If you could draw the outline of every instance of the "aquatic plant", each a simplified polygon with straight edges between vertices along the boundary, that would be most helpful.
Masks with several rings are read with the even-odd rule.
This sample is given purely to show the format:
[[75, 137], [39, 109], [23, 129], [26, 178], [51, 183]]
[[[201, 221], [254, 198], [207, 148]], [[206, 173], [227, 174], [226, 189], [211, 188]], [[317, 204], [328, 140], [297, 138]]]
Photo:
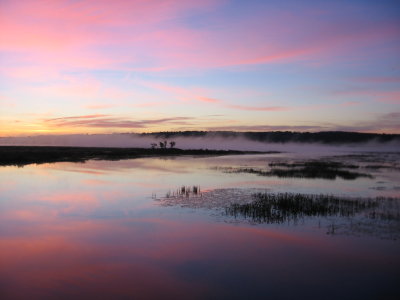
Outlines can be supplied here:
[[165, 198], [152, 197], [163, 206], [176, 206], [194, 209], [207, 209], [213, 211], [213, 215], [228, 217], [227, 222], [244, 222], [257, 223], [298, 225], [303, 222], [312, 222], [320, 228], [325, 228], [327, 234], [337, 234], [366, 235], [395, 240], [400, 238], [400, 198], [383, 197], [369, 198], [356, 198], [323, 194], [276, 193], [272, 193], [264, 189], [236, 189], [232, 188], [224, 189], [206, 190], [196, 196], [190, 193], [187, 197], [186, 190], [195, 191], [194, 187], [181, 186], [177, 191], [167, 193]]
[[226, 215], [237, 217], [249, 218], [253, 221], [267, 223], [281, 223], [291, 221], [297, 221], [305, 217], [319, 216], [324, 217], [330, 216], [351, 217], [362, 211], [379, 207], [379, 199], [355, 199], [339, 197], [331, 195], [315, 194], [275, 193], [258, 193], [253, 195], [254, 202], [241, 204], [235, 203], [225, 209]]
[[200, 186], [186, 186], [182, 185], [181, 187], [174, 191], [168, 191], [165, 196], [165, 198], [185, 197], [195, 196], [199, 196], [203, 195], [201, 193]]
[[360, 177], [371, 178], [373, 177], [369, 174], [345, 170], [348, 169], [355, 169], [360, 167], [352, 164], [345, 164], [340, 162], [330, 161], [313, 161], [291, 163], [283, 162], [275, 162], [269, 163], [271, 170], [264, 170], [252, 168], [226, 168], [224, 171], [228, 173], [247, 173], [256, 174], [262, 176], [275, 176], [285, 178], [306, 178], [315, 179], [319, 178], [324, 179], [332, 179], [341, 178], [347, 180], [353, 180]]
[[290, 168], [301, 167], [316, 168], [320, 168], [327, 169], [325, 168], [335, 169], [339, 169], [346, 168], [355, 169], [360, 167], [358, 165], [350, 164], [346, 164], [341, 162], [333, 161], [332, 161], [310, 160], [312, 161], [298, 162], [294, 163], [280, 162], [273, 162], [269, 163], [270, 168], [271, 167], [275, 167], [277, 166]]
[[271, 171], [267, 174], [271, 176], [285, 177], [306, 178], [310, 178], [314, 179], [318, 178], [325, 179], [332, 179], [341, 178], [347, 180], [353, 180], [362, 177], [368, 178], [372, 178], [372, 175], [364, 173], [354, 172], [346, 170], [337, 169], [329, 168], [321, 168], [313, 166], [306, 166], [301, 168], [285, 169], [271, 169]]

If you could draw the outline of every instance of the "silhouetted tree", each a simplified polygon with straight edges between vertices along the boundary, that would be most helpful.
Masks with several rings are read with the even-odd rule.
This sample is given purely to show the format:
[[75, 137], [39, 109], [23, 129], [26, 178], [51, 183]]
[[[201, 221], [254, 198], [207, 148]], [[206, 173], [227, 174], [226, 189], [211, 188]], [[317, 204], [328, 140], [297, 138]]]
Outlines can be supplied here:
[[151, 148], [154, 149], [157, 147], [157, 143], [151, 143]]
[[170, 144], [170, 148], [174, 148], [176, 144], [176, 142], [174, 141], [172, 141], [168, 144]]

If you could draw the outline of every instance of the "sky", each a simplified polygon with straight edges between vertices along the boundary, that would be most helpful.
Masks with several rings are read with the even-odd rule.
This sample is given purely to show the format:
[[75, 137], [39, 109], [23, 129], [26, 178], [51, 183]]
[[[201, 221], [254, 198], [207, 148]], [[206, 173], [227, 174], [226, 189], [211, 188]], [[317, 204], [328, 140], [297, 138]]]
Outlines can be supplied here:
[[337, 130], [386, 133], [400, 133], [400, 3], [396, 1], [341, 1], [178, 0], [95, 0], [91, 1], [55, 0], [0, 0], [0, 136], [25, 136], [49, 134], [104, 133], [203, 130], [267, 131], [318, 131]]

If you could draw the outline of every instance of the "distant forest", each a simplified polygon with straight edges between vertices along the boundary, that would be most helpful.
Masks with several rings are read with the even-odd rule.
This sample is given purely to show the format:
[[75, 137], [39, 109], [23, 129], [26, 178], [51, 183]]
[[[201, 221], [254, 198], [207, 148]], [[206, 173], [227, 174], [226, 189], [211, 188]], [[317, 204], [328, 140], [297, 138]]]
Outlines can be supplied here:
[[253, 141], [279, 143], [295, 142], [298, 143], [313, 143], [336, 144], [361, 143], [374, 142], [384, 143], [395, 141], [400, 141], [400, 134], [388, 134], [366, 133], [336, 131], [314, 132], [296, 132], [284, 131], [262, 132], [245, 132], [223, 131], [177, 131], [175, 132], [165, 132], [143, 133], [139, 135], [146, 136], [151, 136], [162, 139], [170, 139], [180, 137], [210, 137], [233, 138], [243, 137]]

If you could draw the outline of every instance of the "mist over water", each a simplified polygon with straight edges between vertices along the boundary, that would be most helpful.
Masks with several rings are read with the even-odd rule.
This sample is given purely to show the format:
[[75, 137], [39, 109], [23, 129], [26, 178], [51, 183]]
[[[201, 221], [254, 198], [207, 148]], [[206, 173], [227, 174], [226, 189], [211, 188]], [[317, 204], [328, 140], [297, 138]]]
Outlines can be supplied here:
[[339, 144], [308, 143], [296, 142], [277, 143], [254, 141], [242, 136], [230, 137], [223, 137], [212, 134], [199, 137], [175, 137], [168, 139], [151, 136], [145, 136], [137, 134], [73, 134], [71, 135], [46, 135], [22, 137], [0, 137], [0, 146], [60, 146], [83, 147], [120, 147], [143, 148], [150, 148], [152, 143], [158, 143], [162, 141], [172, 141], [176, 142], [175, 148], [188, 149], [232, 150], [253, 151], [273, 151], [307, 153], [317, 153], [362, 151], [387, 152], [400, 151], [400, 141], [382, 142], [372, 141], [367, 143]]

